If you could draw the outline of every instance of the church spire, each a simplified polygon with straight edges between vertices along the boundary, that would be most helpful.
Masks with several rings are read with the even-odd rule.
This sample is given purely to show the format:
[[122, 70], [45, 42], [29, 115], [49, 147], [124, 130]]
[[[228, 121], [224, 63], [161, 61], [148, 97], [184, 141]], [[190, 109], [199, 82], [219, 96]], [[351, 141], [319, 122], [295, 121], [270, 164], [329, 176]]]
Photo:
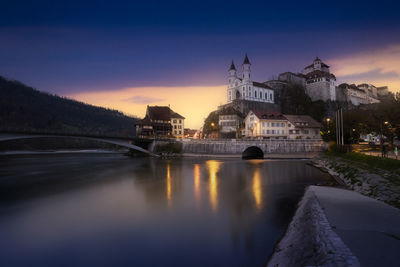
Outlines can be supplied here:
[[235, 70], [236, 72], [236, 68], [234, 64], [233, 59], [230, 67], [229, 70]]
[[249, 64], [250, 65], [251, 64], [248, 58], [247, 53], [245, 54], [245, 58], [243, 62], [243, 66], [245, 64]]

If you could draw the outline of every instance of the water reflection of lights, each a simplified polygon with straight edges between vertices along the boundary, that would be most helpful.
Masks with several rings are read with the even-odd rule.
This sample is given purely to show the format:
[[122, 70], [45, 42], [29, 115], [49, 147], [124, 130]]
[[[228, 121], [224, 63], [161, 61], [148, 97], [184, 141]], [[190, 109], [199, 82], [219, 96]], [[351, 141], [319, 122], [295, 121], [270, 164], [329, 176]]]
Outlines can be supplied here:
[[218, 161], [212, 160], [210, 160], [206, 162], [209, 172], [209, 185], [210, 201], [212, 210], [215, 212], [217, 211], [218, 201], [218, 187], [217, 189], [218, 184], [217, 177], [217, 173], [219, 170], [220, 166], [222, 163]]
[[261, 176], [260, 169], [258, 168], [257, 167], [254, 173], [252, 189], [255, 201], [256, 207], [258, 210], [261, 209], [262, 201], [262, 193]]
[[170, 164], [168, 161], [167, 168], [167, 196], [168, 204], [170, 203], [171, 199], [172, 192], [171, 191], [171, 181], [170, 168]]
[[199, 201], [200, 197], [200, 166], [199, 164], [195, 164], [194, 167], [194, 190], [195, 200], [198, 201]]

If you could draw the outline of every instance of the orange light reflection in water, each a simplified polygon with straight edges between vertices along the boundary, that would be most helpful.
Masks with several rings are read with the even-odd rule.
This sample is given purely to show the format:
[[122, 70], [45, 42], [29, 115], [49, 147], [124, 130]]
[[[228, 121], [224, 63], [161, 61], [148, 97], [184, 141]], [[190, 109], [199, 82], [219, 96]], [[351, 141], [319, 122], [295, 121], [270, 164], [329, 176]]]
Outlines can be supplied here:
[[198, 203], [200, 199], [200, 166], [199, 164], [195, 164], [194, 167], [194, 194], [196, 202]]
[[261, 209], [262, 203], [262, 194], [261, 175], [259, 167], [258, 169], [257, 167], [254, 173], [252, 189], [255, 201], [256, 207], [259, 211]]
[[217, 172], [219, 171], [220, 165], [223, 163], [214, 160], [210, 160], [206, 162], [209, 172], [209, 186], [210, 202], [213, 213], [217, 211], [218, 203], [218, 188]]
[[171, 182], [170, 167], [170, 163], [168, 163], [167, 166], [167, 197], [168, 205], [170, 205], [172, 194]]

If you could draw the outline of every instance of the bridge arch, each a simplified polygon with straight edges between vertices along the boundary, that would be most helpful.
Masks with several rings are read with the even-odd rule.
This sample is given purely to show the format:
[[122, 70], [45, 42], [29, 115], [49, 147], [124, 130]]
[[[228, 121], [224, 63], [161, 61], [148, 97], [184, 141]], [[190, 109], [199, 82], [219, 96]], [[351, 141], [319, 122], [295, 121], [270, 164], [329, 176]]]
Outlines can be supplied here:
[[263, 159], [264, 157], [264, 153], [261, 148], [260, 148], [257, 146], [249, 146], [251, 147], [247, 147], [242, 153], [242, 159]]
[[51, 135], [11, 135], [6, 136], [0, 136], [0, 142], [15, 140], [29, 139], [42, 138], [73, 138], [101, 142], [115, 145], [135, 150], [151, 156], [159, 156], [147, 150], [135, 145], [128, 143], [127, 141], [115, 139], [115, 140], [99, 138], [94, 137], [76, 136]]

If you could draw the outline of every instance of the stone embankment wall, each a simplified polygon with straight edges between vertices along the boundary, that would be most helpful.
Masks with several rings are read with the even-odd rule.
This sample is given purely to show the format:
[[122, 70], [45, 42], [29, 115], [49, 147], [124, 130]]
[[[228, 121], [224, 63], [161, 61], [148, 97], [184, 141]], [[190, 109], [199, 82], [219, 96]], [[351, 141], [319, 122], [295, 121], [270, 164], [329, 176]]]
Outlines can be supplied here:
[[283, 140], [272, 139], [268, 140], [183, 140], [178, 142], [182, 142], [182, 153], [212, 154], [240, 154], [247, 148], [251, 146], [258, 146], [265, 154], [278, 153], [296, 153], [319, 152], [326, 149], [326, 143], [321, 140]]

